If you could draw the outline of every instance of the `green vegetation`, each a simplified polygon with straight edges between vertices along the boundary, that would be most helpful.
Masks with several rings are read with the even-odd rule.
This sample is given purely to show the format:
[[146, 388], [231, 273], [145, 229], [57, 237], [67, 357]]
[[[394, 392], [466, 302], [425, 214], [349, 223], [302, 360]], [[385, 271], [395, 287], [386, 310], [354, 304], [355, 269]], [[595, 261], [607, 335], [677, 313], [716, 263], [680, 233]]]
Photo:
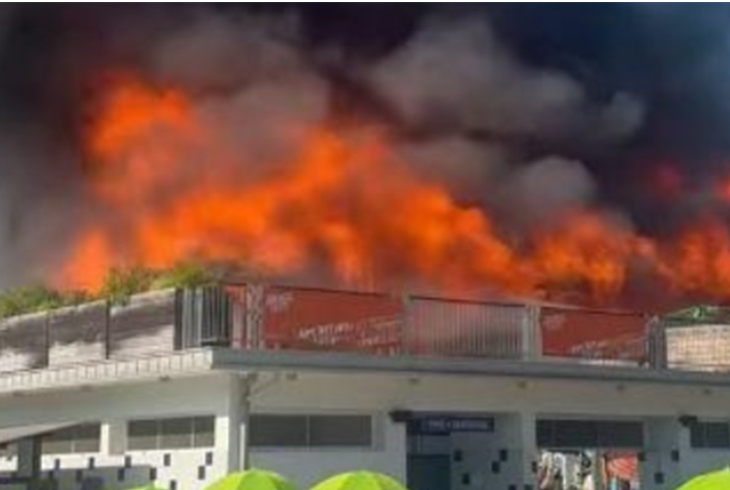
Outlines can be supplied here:
[[112, 268], [108, 273], [100, 291], [98, 296], [109, 300], [113, 303], [123, 303], [127, 301], [130, 296], [142, 292], [149, 291], [155, 276], [154, 272], [148, 269], [139, 267], [135, 267], [127, 269]]
[[213, 283], [214, 279], [211, 273], [202, 264], [183, 262], [165, 270], [156, 270], [140, 267], [135, 267], [124, 269], [111, 269], [100, 291], [100, 297], [109, 300], [114, 303], [125, 303], [132, 295], [144, 292], [172, 288], [188, 288], [197, 287]]
[[171, 288], [193, 288], [211, 284], [215, 282], [215, 277], [208, 269], [196, 263], [180, 263], [166, 271], [159, 272], [149, 287], [153, 290]]
[[149, 291], [171, 288], [186, 288], [197, 287], [214, 283], [216, 278], [203, 266], [195, 263], [180, 263], [166, 270], [154, 270], [142, 267], [116, 268], [110, 270], [99, 292], [95, 294], [84, 292], [61, 292], [43, 285], [15, 288], [0, 294], [0, 319], [22, 314], [53, 309], [77, 304], [96, 299], [106, 299], [116, 304], [124, 304], [132, 295]]
[[17, 315], [67, 306], [81, 303], [92, 298], [88, 294], [81, 292], [62, 293], [41, 285], [16, 288], [0, 295], [0, 318], [4, 318]]

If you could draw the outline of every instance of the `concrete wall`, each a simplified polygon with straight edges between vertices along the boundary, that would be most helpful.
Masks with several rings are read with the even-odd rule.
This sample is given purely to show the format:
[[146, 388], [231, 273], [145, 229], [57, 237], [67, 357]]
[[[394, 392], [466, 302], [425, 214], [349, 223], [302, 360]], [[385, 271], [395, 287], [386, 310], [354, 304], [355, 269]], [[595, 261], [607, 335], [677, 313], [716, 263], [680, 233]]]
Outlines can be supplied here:
[[[384, 472], [401, 481], [406, 481], [406, 445], [405, 425], [392, 423], [385, 413], [375, 412], [375, 444], [371, 450], [354, 450], [338, 448], [316, 450], [312, 449], [293, 450], [275, 449], [252, 451], [252, 462], [254, 467], [270, 469], [293, 478], [301, 488], [306, 488], [323, 479], [339, 472], [363, 469]], [[323, 406], [314, 413], [327, 413], [327, 406]]]
[[[305, 487], [332, 473], [363, 468], [382, 471], [404, 481], [406, 476], [406, 424], [392, 422], [386, 414], [395, 409], [436, 412], [465, 412], [496, 414], [496, 431], [486, 440], [455, 437], [455, 443], [466, 449], [460, 470], [476, 472], [469, 489], [508, 490], [513, 484], [521, 489], [533, 479], [531, 465], [536, 456], [534, 422], [536, 416], [621, 417], [638, 418], [647, 422], [647, 459], [642, 468], [644, 488], [663, 490], [692, 474], [714, 468], [728, 454], [689, 448], [688, 437], [676, 425], [678, 415], [689, 413], [704, 418], [727, 418], [730, 396], [728, 388], [707, 389], [694, 386], [618, 384], [609, 382], [495, 378], [465, 376], [333, 373], [261, 373], [253, 391], [252, 411], [262, 413], [369, 413], [376, 417], [376, 446], [371, 450], [258, 450], [251, 455], [254, 465], [278, 470]], [[173, 479], [181, 490], [199, 490], [230, 468], [228, 441], [230, 407], [233, 400], [231, 379], [225, 374], [202, 377], [74, 390], [0, 398], [0, 428], [44, 423], [102, 421], [103, 451], [97, 455], [72, 455], [59, 457], [62, 469], [69, 468], [73, 473], [60, 475], [65, 488], [75, 488], [75, 468], [88, 468], [89, 458], [94, 457], [95, 470], [84, 470], [84, 476], [102, 474], [109, 479], [108, 488], [123, 488], [148, 481], [151, 467], [157, 470], [156, 484], [168, 487]], [[214, 414], [216, 418], [216, 448], [172, 451], [127, 451], [124, 442], [124, 422], [129, 419]], [[123, 482], [116, 481], [117, 470], [125, 465], [125, 456], [132, 456], [132, 468]], [[508, 461], [501, 461], [499, 474], [491, 473], [491, 464], [499, 458], [499, 448], [508, 450]], [[649, 476], [662, 469], [667, 485], [654, 485]], [[56, 457], [43, 458], [43, 470], [53, 470]], [[680, 450], [680, 462], [671, 465], [667, 461], [674, 449]], [[165, 453], [172, 453], [170, 466], [164, 466]], [[468, 490], [455, 480], [453, 490]], [[200, 467], [205, 466], [205, 476], [198, 478]], [[208, 464], [208, 452], [212, 452], [212, 462]], [[1, 472], [8, 462], [0, 461]]]
[[[194, 490], [202, 488], [226, 472], [228, 463], [227, 437], [228, 421], [226, 409], [229, 384], [224, 376], [209, 377], [142, 384], [126, 385], [108, 388], [0, 399], [0, 427], [32, 425], [44, 422], [77, 422], [102, 421], [101, 449], [100, 453], [88, 453], [42, 456], [42, 469], [45, 476], [52, 476], [59, 481], [61, 490], [74, 490], [78, 488], [78, 478], [103, 477], [106, 489], [128, 488], [154, 481], [158, 486], [169, 488], [176, 485], [179, 489]], [[216, 419], [215, 430], [217, 447], [175, 450], [132, 451], [126, 449], [126, 421], [141, 418], [162, 418], [191, 415], [214, 415]], [[16, 460], [12, 458], [0, 460], [0, 472], [14, 471]], [[165, 454], [169, 454], [169, 465], [165, 464]]]

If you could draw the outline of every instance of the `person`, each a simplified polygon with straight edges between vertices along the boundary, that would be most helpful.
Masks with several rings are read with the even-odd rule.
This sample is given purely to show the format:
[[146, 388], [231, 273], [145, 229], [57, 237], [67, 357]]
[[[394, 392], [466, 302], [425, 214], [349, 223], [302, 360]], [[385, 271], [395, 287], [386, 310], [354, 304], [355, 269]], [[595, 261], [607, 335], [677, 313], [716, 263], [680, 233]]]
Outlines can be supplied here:
[[563, 490], [564, 486], [563, 481], [563, 477], [561, 463], [561, 455], [548, 452], [544, 452], [541, 458], [538, 475], [538, 484], [539, 490]]
[[539, 490], [556, 490], [555, 488], [556, 465], [553, 456], [550, 452], [546, 451], [541, 456], [538, 475], [538, 486]]

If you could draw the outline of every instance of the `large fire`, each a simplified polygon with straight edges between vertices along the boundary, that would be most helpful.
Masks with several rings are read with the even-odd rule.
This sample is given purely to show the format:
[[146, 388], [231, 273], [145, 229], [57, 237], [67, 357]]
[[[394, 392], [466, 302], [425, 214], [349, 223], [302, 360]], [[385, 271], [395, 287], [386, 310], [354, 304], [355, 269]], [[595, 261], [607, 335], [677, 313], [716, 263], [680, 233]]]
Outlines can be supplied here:
[[64, 287], [97, 289], [110, 267], [136, 264], [160, 269], [184, 260], [242, 263], [266, 274], [293, 275], [324, 271], [350, 287], [387, 287], [394, 284], [422, 284], [448, 291], [476, 289], [518, 295], [544, 296], [548, 293], [580, 291], [593, 302], [607, 303], [622, 297], [636, 271], [653, 278], [657, 287], [677, 295], [701, 295], [714, 298], [730, 298], [730, 238], [724, 225], [716, 220], [702, 223], [672, 239], [659, 242], [632, 232], [630, 228], [595, 209], [576, 209], [518, 241], [497, 227], [485, 208], [463, 205], [439, 185], [423, 179], [393, 149], [388, 135], [373, 128], [346, 129], [333, 122], [314, 124], [306, 129], [281, 127], [281, 137], [292, 150], [264, 170], [232, 149], [214, 120], [204, 118], [183, 90], [150, 86], [136, 79], [126, 79], [113, 86], [93, 116], [87, 138], [88, 190], [99, 205], [99, 219], [85, 225], [55, 282]]

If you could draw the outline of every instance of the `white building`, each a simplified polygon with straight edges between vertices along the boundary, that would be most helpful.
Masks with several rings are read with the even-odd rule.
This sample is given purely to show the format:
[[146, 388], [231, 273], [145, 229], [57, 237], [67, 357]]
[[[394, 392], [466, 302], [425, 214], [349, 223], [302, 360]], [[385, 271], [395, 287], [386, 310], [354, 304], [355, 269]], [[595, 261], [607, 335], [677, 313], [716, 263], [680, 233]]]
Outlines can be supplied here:
[[279, 471], [304, 488], [336, 472], [365, 468], [385, 472], [409, 484], [412, 490], [535, 490], [540, 450], [622, 451], [637, 455], [641, 489], [669, 490], [691, 475], [730, 463], [730, 380], [724, 375], [654, 367], [642, 316], [614, 312], [394, 296], [266, 286], [239, 286], [180, 292], [162, 292], [134, 297], [128, 305], [111, 307], [101, 303], [5, 321], [0, 328], [0, 488], [125, 488], [149, 482], [175, 490], [198, 490], [227, 472], [249, 465]]

